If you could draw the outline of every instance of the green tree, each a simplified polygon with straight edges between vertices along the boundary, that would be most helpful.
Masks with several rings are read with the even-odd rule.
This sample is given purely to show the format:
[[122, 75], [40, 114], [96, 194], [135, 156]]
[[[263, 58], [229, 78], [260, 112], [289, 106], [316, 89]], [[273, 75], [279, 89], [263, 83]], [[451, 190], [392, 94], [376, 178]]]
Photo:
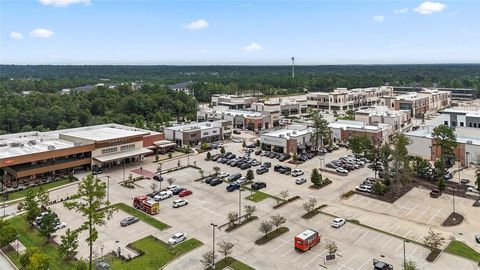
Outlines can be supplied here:
[[410, 160], [408, 154], [407, 146], [410, 142], [409, 138], [403, 134], [399, 133], [394, 136], [393, 141], [393, 148], [392, 155], [393, 161], [392, 163], [395, 175], [394, 174], [393, 185], [394, 191], [401, 186], [405, 186], [406, 184], [410, 182], [411, 173]]
[[43, 215], [42, 221], [39, 227], [40, 236], [41, 235], [45, 237], [47, 242], [50, 240], [51, 234], [55, 232], [55, 226], [58, 221], [58, 219], [54, 213], [50, 211], [50, 213], [44, 216]]
[[217, 166], [214, 166], [213, 169], [215, 172], [215, 174], [218, 174], [220, 170], [221, 169]]
[[243, 149], [244, 148], [246, 147], [246, 143], [245, 140], [243, 140], [242, 145]]
[[275, 216], [271, 216], [271, 222], [273, 226], [275, 226], [276, 229], [286, 222], [286, 218], [280, 215], [273, 215]]
[[453, 129], [445, 125], [439, 125], [433, 129], [432, 136], [434, 140], [436, 145], [440, 148], [441, 152], [440, 158], [443, 163], [445, 164], [445, 158], [448, 156], [454, 156], [454, 151], [457, 145], [456, 137], [455, 133]]
[[322, 177], [318, 171], [319, 170], [315, 168], [315, 169], [312, 170], [311, 181], [315, 186], [319, 186], [321, 185], [323, 181]]
[[253, 170], [249, 169], [247, 172], [246, 177], [246, 179], [250, 181], [254, 179], [255, 175], [254, 177], [254, 173]]
[[297, 153], [294, 153], [292, 157], [292, 160], [295, 162], [293, 163], [297, 163], [298, 159], [298, 157]]
[[252, 205], [245, 205], [244, 207], [247, 217], [247, 219], [250, 219], [255, 211], [256, 211], [256, 206]]
[[98, 236], [97, 226], [102, 226], [106, 224], [106, 219], [110, 218], [114, 210], [108, 206], [111, 204], [105, 200], [106, 190], [106, 184], [99, 179], [95, 178], [91, 175], [88, 175], [79, 185], [77, 194], [74, 195], [74, 199], [63, 203], [70, 210], [74, 210], [86, 217], [86, 221], [81, 226], [79, 230], [88, 230], [88, 236], [86, 240], [89, 246], [89, 269], [91, 270], [92, 268], [93, 243], [97, 240]]
[[62, 253], [69, 261], [76, 254], [78, 247], [78, 231], [74, 230], [70, 230], [70, 228], [69, 227], [66, 231], [65, 235], [61, 235], [61, 242], [59, 248], [60, 253]]
[[234, 244], [230, 242], [223, 240], [222, 241], [217, 243], [217, 244], [219, 248], [219, 254], [220, 252], [223, 256], [224, 254], [224, 259], [226, 259], [228, 255], [230, 255], [234, 246]]
[[160, 157], [158, 153], [155, 153], [155, 161], [158, 162]]
[[208, 251], [202, 255], [202, 259], [200, 261], [203, 265], [206, 269], [207, 268], [211, 267], [214, 261], [217, 257], [212, 251]]
[[17, 235], [17, 232], [14, 226], [11, 225], [8, 221], [9, 220], [0, 219], [0, 247], [3, 247], [7, 245], [15, 240]]
[[368, 152], [373, 151], [374, 147], [372, 140], [369, 136], [363, 135], [354, 135], [356, 136], [351, 136], [348, 141], [349, 148], [351, 149], [354, 154], [362, 154], [367, 157]]
[[211, 153], [209, 152], [207, 152], [206, 157], [207, 160], [210, 160], [211, 158]]
[[209, 148], [209, 147], [208, 143], [204, 142], [201, 144], [201, 149], [204, 150], [208, 150]]
[[425, 177], [430, 169], [431, 169], [431, 165], [429, 161], [421, 157], [417, 156], [415, 156], [412, 161], [412, 167], [415, 172], [418, 176]]
[[323, 142], [324, 138], [326, 138], [329, 133], [328, 123], [329, 122], [324, 119], [322, 114], [317, 110], [312, 109], [309, 113], [309, 116], [313, 123], [314, 134], [313, 138], [314, 146], [315, 151], [318, 151], [319, 147], [319, 141], [323, 147]]
[[28, 189], [26, 195], [24, 202], [24, 208], [27, 212], [26, 217], [27, 221], [30, 223], [39, 215], [42, 209], [42, 207], [45, 207], [49, 202], [49, 194], [41, 185], [40, 188], [37, 190], [32, 189]]
[[236, 212], [229, 212], [227, 216], [227, 217], [229, 221], [229, 226], [232, 227], [238, 219], [238, 213]]
[[30, 256], [29, 261], [29, 262], [26, 267], [27, 270], [48, 270], [49, 268], [49, 261], [47, 256], [46, 255], [39, 252], [38, 253], [34, 253]]
[[413, 261], [408, 261], [404, 264], [402, 264], [402, 269], [407, 270], [416, 270], [418, 269], [415, 262]]
[[226, 153], [224, 152], [226, 152], [224, 147], [223, 146], [220, 148], [220, 152], [222, 155]]
[[480, 191], [480, 168], [476, 170], [476, 179], [475, 183], [477, 188], [477, 191]]
[[256, 142], [256, 146], [257, 148], [260, 147], [261, 143], [259, 139], [257, 139]]
[[259, 231], [265, 234], [265, 237], [268, 237], [268, 233], [272, 231], [273, 227], [272, 223], [270, 221], [266, 220], [261, 222], [259, 227]]

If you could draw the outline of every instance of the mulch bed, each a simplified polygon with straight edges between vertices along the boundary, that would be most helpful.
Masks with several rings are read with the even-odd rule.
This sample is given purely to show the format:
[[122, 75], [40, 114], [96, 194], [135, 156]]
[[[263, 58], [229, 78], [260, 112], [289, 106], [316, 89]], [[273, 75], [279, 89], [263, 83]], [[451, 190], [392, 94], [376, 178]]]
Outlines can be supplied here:
[[310, 185], [309, 188], [312, 189], [320, 189], [332, 183], [332, 181], [328, 179], [329, 180], [324, 180], [322, 184], [318, 186], [316, 185]]
[[332, 174], [339, 176], [348, 176], [348, 174], [339, 173], [339, 172], [331, 170], [325, 169], [318, 169], [322, 172], [324, 172]]
[[320, 209], [321, 209], [327, 206], [327, 205], [323, 204], [325, 205], [322, 205], [307, 213], [301, 216], [301, 217], [305, 219], [309, 219], [315, 216], [320, 213], [321, 213]]
[[281, 207], [289, 203], [299, 199], [302, 197], [298, 196], [295, 196], [291, 198], [289, 198], [289, 199], [282, 202], [274, 206], [273, 205], [273, 209], [276, 209]]
[[225, 229], [225, 232], [230, 232], [248, 223], [257, 219], [259, 218], [255, 216], [252, 216], [252, 217], [248, 219], [244, 219], [241, 223], [238, 223], [230, 227], [227, 227], [227, 229]]
[[262, 245], [267, 243], [279, 236], [289, 231], [289, 228], [285, 227], [281, 227], [277, 229], [260, 238], [255, 241], [255, 244], [260, 245]]
[[463, 222], [464, 218], [461, 214], [454, 212], [452, 212], [442, 224], [442, 226], [446, 226], [445, 227], [449, 226], [453, 226], [461, 224]]
[[440, 254], [441, 252], [441, 250], [437, 249], [433, 249], [433, 251], [432, 249], [430, 253], [426, 258], [426, 260], [429, 262], [434, 262]]
[[386, 193], [383, 195], [378, 195], [370, 193], [355, 191], [356, 194], [371, 198], [390, 203], [394, 203], [394, 202], [412, 189], [412, 188], [416, 186], [412, 183], [409, 184], [403, 187], [398, 188], [396, 192], [395, 193], [391, 190], [390, 190]]

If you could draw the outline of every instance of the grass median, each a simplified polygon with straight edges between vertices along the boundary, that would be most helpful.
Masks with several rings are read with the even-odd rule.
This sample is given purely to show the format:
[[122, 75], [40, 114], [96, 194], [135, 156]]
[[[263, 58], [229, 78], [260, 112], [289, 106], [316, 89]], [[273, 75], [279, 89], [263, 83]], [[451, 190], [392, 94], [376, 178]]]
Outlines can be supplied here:
[[[234, 270], [255, 270], [255, 269], [247, 265], [242, 262], [235, 259], [236, 258], [229, 257], [227, 257], [215, 263], [215, 268], [218, 269], [223, 269], [227, 267], [228, 267]], [[213, 268], [209, 267], [211, 268], [207, 268], [206, 270], [210, 270]]]
[[[32, 187], [24, 189], [24, 190], [13, 192], [8, 194], [8, 201], [9, 201], [25, 197], [28, 189], [30, 189], [36, 191], [41, 187], [39, 186], [35, 186], [37, 187]], [[61, 186], [74, 182], [76, 182], [69, 179], [63, 179], [61, 180], [41, 185], [45, 190], [47, 190]]]
[[[63, 255], [59, 251], [56, 245], [49, 242], [47, 243], [45, 237], [41, 236], [36, 228], [32, 228], [26, 220], [25, 215], [21, 215], [9, 219], [9, 223], [16, 228], [19, 238], [20, 242], [27, 248], [35, 247], [39, 248], [42, 253], [46, 255], [49, 261], [49, 269], [52, 270], [74, 269], [73, 262], [69, 261], [65, 261]], [[8, 250], [6, 254], [16, 265], [17, 267], [22, 268], [17, 257], [17, 252], [13, 250]], [[11, 245], [15, 245], [15, 241], [14, 243]]]
[[475, 261], [480, 262], [480, 253], [476, 251], [464, 243], [457, 240], [452, 240], [449, 244], [445, 250], [446, 251], [452, 254], [453, 254], [470, 259]]
[[138, 218], [144, 222], [160, 230], [164, 230], [170, 228], [170, 226], [147, 214], [127, 205], [123, 203], [118, 203], [111, 206], [114, 207], [127, 213]]
[[264, 192], [252, 189], [247, 187], [243, 187], [243, 188], [249, 190], [252, 194], [244, 198], [246, 199], [255, 202], [260, 202], [266, 199], [271, 198], [277, 201], [285, 201], [280, 198], [269, 194]]
[[140, 269], [145, 270], [157, 270], [179, 257], [193, 250], [194, 249], [203, 245], [203, 243], [194, 238], [185, 241], [173, 246], [171, 246], [164, 242], [152, 236], [148, 236], [130, 244], [132, 248], [143, 252], [143, 254], [126, 262], [118, 258], [111, 255], [108, 255], [107, 261], [111, 261], [111, 269], [114, 270], [118, 269], [129, 270], [136, 270]]

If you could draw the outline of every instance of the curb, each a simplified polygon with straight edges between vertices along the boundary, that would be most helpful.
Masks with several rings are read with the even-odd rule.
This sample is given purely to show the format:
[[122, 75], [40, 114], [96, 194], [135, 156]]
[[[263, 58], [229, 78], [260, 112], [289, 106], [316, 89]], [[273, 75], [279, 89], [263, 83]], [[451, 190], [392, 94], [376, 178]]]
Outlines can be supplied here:
[[0, 248], [0, 255], [3, 255], [14, 269], [19, 270], [19, 269], [10, 259]]
[[[72, 186], [72, 185], [80, 183], [81, 180], [78, 180], [67, 184], [52, 188], [47, 190], [49, 192], [53, 191], [67, 187]], [[26, 198], [24, 197], [20, 197], [22, 198], [13, 199], [15, 200], [11, 200], [4, 202], [7, 204], [11, 204], [22, 201]]]

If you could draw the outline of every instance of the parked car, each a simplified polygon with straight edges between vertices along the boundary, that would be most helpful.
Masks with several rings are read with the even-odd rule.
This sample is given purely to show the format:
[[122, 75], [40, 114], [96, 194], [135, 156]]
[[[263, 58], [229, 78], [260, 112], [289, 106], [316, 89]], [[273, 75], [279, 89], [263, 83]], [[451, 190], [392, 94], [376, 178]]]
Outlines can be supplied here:
[[453, 178], [453, 174], [449, 172], [445, 174], [444, 177], [445, 180], [449, 180]]
[[304, 173], [302, 170], [298, 169], [294, 169], [291, 173], [292, 176], [295, 177], [303, 175]]
[[430, 193], [430, 197], [435, 198], [437, 198], [441, 195], [441, 191], [437, 189], [433, 189]]
[[478, 235], [476, 235], [475, 238], [476, 242], [480, 244], [480, 234]]
[[184, 190], [186, 189], [184, 188], [178, 187], [180, 188], [176, 188], [172, 189], [171, 190], [173, 194], [173, 195], [177, 195]]
[[178, 208], [183, 206], [188, 205], [189, 201], [188, 203], [188, 200], [184, 199], [180, 199], [173, 201], [173, 205], [172, 203], [173, 208]]
[[246, 177], [243, 176], [234, 183], [236, 183], [240, 185], [246, 183], [247, 181]]
[[366, 185], [359, 185], [361, 186], [357, 186], [356, 189], [356, 190], [361, 192], [372, 193], [373, 191], [372, 186]]
[[348, 174], [349, 171], [341, 167], [337, 167], [336, 170], [338, 172], [344, 174]]
[[245, 163], [243, 163], [239, 168], [243, 170], [251, 168], [251, 164]]
[[261, 167], [257, 169], [256, 172], [256, 173], [260, 175], [268, 172], [269, 170], [269, 169], [265, 167]]
[[238, 143], [242, 143], [243, 141], [241, 139], [235, 138], [231, 140], [233, 141], [231, 142]]
[[34, 223], [37, 225], [40, 225], [41, 224], [44, 217], [51, 214], [55, 216], [56, 217], [57, 217], [56, 213], [50, 211], [46, 211], [44, 212], [43, 212], [38, 216], [34, 219]]
[[330, 163], [327, 163], [326, 166], [328, 168], [336, 169], [338, 166], [334, 165], [331, 161]]
[[179, 194], [180, 197], [184, 197], [188, 196], [192, 194], [192, 191], [190, 190], [184, 189], [186, 190], [181, 191]]
[[129, 216], [131, 217], [124, 218], [120, 223], [121, 226], [124, 227], [128, 226], [135, 223], [139, 222], [139, 219], [137, 217]]
[[236, 129], [235, 129], [233, 130], [233, 134], [237, 134], [238, 135], [242, 133], [238, 130]]
[[238, 173], [234, 173], [236, 174], [233, 174], [228, 177], [228, 181], [231, 182], [235, 181], [243, 176], [241, 175], [243, 174]]
[[66, 227], [66, 223], [58, 221], [59, 222], [55, 223], [54, 228], [56, 232], [58, 230]]
[[271, 162], [264, 162], [262, 165], [262, 167], [270, 168], [271, 166]]
[[187, 234], [183, 232], [180, 232], [175, 234], [170, 238], [168, 240], [168, 244], [173, 245], [174, 245], [183, 241], [186, 240], [187, 236]]
[[295, 181], [296, 184], [299, 185], [306, 183], [308, 181], [304, 178], [297, 178]]
[[154, 200], [157, 201], [163, 200], [169, 198], [173, 196], [173, 192], [169, 190], [167, 191], [163, 191], [158, 194], [154, 196]]
[[238, 189], [240, 189], [240, 184], [234, 183], [231, 184], [226, 187], [226, 189], [228, 192], [232, 192]]
[[479, 191], [474, 187], [468, 187], [467, 190], [469, 192], [479, 193]]
[[211, 157], [212, 162], [213, 161], [217, 161], [221, 156], [220, 154], [217, 154]]
[[461, 179], [460, 182], [460, 184], [465, 185], [469, 184], [470, 182], [470, 180], [466, 179]]
[[169, 185], [171, 186], [167, 186], [166, 190], [167, 188], [167, 190], [171, 190], [179, 188], [181, 188], [177, 185]]
[[335, 228], [339, 228], [345, 224], [346, 220], [343, 218], [336, 218], [332, 220], [331, 225], [331, 226]]
[[259, 190], [266, 187], [267, 186], [265, 182], [256, 182], [252, 184], [251, 187], [251, 188], [255, 190]]
[[255, 153], [255, 155], [261, 155], [262, 151], [263, 150], [256, 150]]
[[259, 161], [255, 160], [252, 160], [254, 161], [250, 164], [253, 166], [257, 166], [261, 164]]
[[224, 172], [220, 172], [217, 176], [220, 178], [224, 178], [229, 176], [229, 173]]
[[213, 179], [210, 183], [211, 186], [215, 186], [220, 184], [223, 183], [223, 180], [219, 179], [220, 178], [217, 178]]
[[215, 180], [215, 178], [211, 176], [206, 178], [205, 178], [203, 182], [207, 184], [211, 184], [210, 183], [214, 178]]

